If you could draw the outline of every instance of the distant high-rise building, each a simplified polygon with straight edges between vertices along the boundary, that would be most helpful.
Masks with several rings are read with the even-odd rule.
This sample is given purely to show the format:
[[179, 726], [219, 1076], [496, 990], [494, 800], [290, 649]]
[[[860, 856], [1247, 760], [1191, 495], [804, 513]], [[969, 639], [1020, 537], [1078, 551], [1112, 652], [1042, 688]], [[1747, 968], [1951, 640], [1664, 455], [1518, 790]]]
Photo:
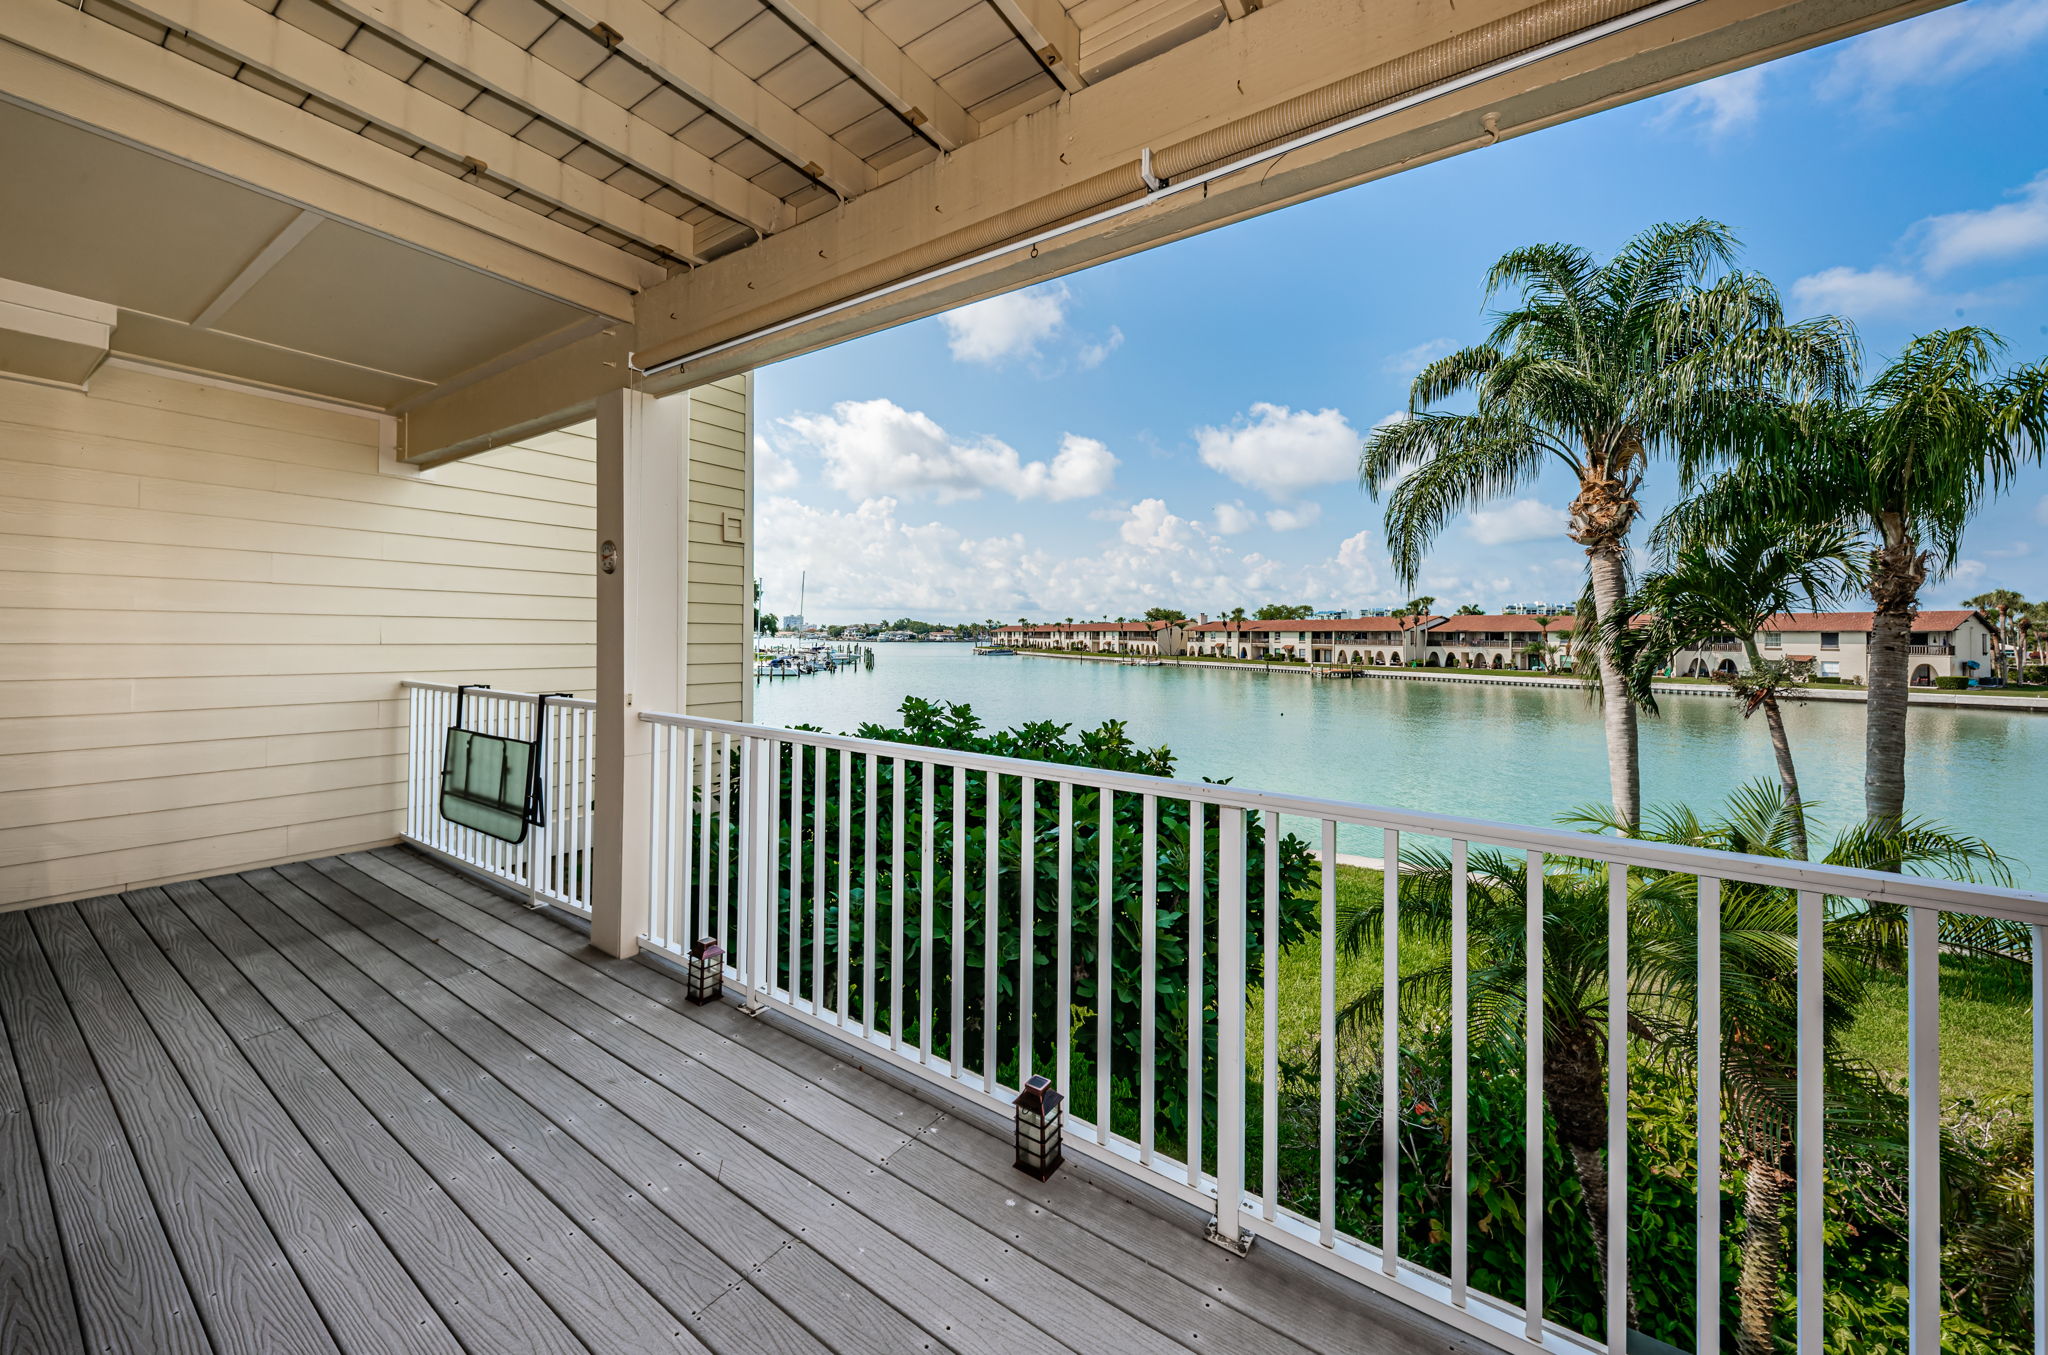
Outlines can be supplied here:
[[1528, 603], [1524, 604], [1510, 604], [1502, 607], [1502, 614], [1514, 616], [1554, 616], [1571, 614], [1576, 611], [1576, 604], [1554, 603]]
[[1349, 619], [1351, 613], [1343, 609], [1329, 609], [1310, 612], [1310, 619], [1323, 620]]
[[805, 618], [800, 614], [789, 614], [780, 618], [782, 628], [791, 631], [801, 631], [805, 626]]
[[1388, 607], [1358, 609], [1355, 615], [1359, 618], [1390, 617], [1393, 613], [1392, 609]]

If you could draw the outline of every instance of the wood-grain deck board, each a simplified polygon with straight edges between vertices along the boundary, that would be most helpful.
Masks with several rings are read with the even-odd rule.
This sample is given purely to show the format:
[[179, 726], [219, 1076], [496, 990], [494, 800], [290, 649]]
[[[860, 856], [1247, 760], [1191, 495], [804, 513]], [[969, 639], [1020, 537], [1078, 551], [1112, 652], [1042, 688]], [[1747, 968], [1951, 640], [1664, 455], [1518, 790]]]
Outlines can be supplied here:
[[670, 973], [596, 953], [577, 932], [411, 852], [381, 849], [0, 917], [0, 1348], [32, 1355], [111, 1351], [443, 1355], [680, 1352], [684, 1355], [998, 1355], [1013, 1349], [1151, 1355], [1216, 1348], [1265, 1355], [1419, 1355], [1473, 1347], [1414, 1315], [1204, 1244], [1196, 1227], [1068, 1172], [1041, 1186], [1008, 1168], [1006, 1143], [832, 1051], [726, 1007], [690, 1008]]

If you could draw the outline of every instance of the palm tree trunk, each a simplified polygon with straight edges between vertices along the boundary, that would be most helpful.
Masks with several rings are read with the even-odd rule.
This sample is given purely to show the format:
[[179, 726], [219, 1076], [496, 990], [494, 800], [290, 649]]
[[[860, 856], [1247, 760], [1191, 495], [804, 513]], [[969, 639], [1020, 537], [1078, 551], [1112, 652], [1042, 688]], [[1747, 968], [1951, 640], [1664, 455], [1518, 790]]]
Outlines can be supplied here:
[[1741, 1355], [1776, 1355], [1775, 1327], [1786, 1262], [1783, 1222], [1783, 1201], [1791, 1179], [1781, 1168], [1782, 1146], [1775, 1135], [1753, 1140], [1745, 1160], [1744, 1229], [1740, 1271], [1737, 1282], [1738, 1313], [1737, 1348]]
[[1780, 780], [1787, 802], [1791, 825], [1793, 854], [1800, 859], [1808, 859], [1809, 849], [1797, 774], [1782, 716], [1782, 710], [1775, 696], [1765, 698], [1763, 708]]
[[[1640, 770], [1638, 754], [1636, 710], [1611, 647], [1595, 638], [1602, 686], [1603, 720], [1609, 763], [1611, 791], [1617, 818], [1632, 833], [1640, 818]], [[1624, 548], [1620, 541], [1604, 541], [1587, 549], [1596, 619], [1602, 625], [1620, 612], [1627, 587]]]
[[1885, 543], [1873, 553], [1870, 588], [1874, 606], [1868, 661], [1869, 667], [1866, 709], [1866, 818], [1898, 824], [1904, 817], [1906, 731], [1910, 632], [1927, 563], [1896, 523], [1886, 523]]

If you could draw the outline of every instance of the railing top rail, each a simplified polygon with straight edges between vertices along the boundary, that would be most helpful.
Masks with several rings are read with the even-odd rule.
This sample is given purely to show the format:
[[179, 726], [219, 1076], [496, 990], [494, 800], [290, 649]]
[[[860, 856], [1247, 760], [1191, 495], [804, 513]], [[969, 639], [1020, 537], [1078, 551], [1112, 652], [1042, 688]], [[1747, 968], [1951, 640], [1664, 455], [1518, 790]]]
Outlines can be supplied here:
[[2048, 925], [2048, 894], [1577, 832], [1449, 816], [1252, 789], [1226, 784], [1190, 781], [677, 714], [641, 711], [640, 719], [650, 723], [798, 742], [813, 746], [939, 762], [968, 769], [1296, 816], [1568, 857], [1593, 858], [1639, 868], [1759, 884], [1765, 886]]
[[[471, 687], [472, 695], [510, 700], [516, 703], [530, 704], [538, 699], [536, 694], [492, 687], [479, 689]], [[403, 678], [399, 684], [405, 689], [454, 693], [457, 689], [456, 685]], [[550, 709], [578, 709], [595, 710], [598, 704], [592, 699], [555, 697], [550, 700]]]

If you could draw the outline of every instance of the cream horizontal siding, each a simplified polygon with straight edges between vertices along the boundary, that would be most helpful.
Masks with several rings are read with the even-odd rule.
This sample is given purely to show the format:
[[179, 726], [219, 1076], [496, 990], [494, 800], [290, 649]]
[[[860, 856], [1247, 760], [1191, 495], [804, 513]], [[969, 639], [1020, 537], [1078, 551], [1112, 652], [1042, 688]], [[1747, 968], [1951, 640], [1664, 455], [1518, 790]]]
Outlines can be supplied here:
[[390, 841], [400, 826], [406, 713], [396, 683], [407, 676], [589, 694], [594, 681], [593, 461], [588, 432], [551, 434], [411, 478], [380, 474], [373, 419], [113, 368], [96, 377], [90, 395], [0, 381], [0, 907], [83, 895]]
[[747, 684], [751, 684], [751, 594], [746, 547], [725, 540], [724, 515], [747, 508], [747, 380], [743, 375], [692, 390], [687, 580], [687, 686], [689, 712], [714, 718], [743, 719], [748, 715]]

